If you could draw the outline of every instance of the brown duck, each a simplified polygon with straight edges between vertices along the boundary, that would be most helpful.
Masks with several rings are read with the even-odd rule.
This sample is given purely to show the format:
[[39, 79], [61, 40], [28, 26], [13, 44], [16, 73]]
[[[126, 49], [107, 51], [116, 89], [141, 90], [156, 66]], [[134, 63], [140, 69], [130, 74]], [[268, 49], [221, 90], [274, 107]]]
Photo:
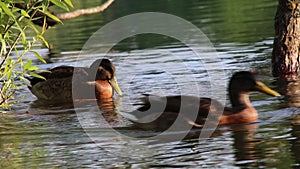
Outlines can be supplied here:
[[[145, 129], [160, 130], [166, 130], [173, 124], [176, 119], [180, 119], [181, 123], [185, 123], [193, 126], [194, 127], [202, 127], [204, 122], [208, 119], [208, 115], [210, 112], [210, 123], [215, 123], [218, 125], [225, 125], [245, 123], [251, 123], [257, 121], [258, 117], [257, 111], [251, 104], [249, 98], [249, 93], [256, 91], [264, 93], [273, 96], [280, 96], [280, 94], [268, 87], [260, 81], [256, 80], [252, 72], [242, 71], [236, 73], [231, 77], [228, 88], [229, 96], [232, 107], [226, 107], [221, 103], [214, 99], [208, 98], [189, 96], [169, 96], [163, 97], [148, 95], [141, 100], [144, 102], [142, 107], [135, 111], [129, 113], [129, 119], [133, 121], [134, 125]], [[197, 112], [195, 117], [191, 117], [192, 112]]]
[[122, 95], [122, 91], [118, 85], [116, 75], [116, 71], [115, 67], [111, 61], [107, 59], [99, 59], [94, 61], [89, 68], [82, 67], [60, 66], [38, 74], [42, 76], [46, 79], [36, 78], [36, 77], [29, 79], [31, 85], [29, 88], [34, 95], [40, 100], [52, 102], [70, 102], [74, 99], [95, 99], [95, 98], [99, 100], [104, 99], [108, 99], [113, 97], [113, 89], [120, 95]]

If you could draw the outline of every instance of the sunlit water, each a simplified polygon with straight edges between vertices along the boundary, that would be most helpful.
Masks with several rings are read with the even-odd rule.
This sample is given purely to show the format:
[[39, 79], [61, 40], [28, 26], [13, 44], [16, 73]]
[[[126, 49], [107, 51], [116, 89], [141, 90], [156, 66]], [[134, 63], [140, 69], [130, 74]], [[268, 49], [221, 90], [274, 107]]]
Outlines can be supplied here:
[[[300, 144], [299, 110], [296, 106], [288, 108], [283, 98], [274, 98], [258, 93], [251, 94], [252, 103], [257, 109], [259, 113], [259, 120], [256, 124], [227, 126], [217, 129], [209, 139], [199, 139], [198, 131], [193, 131], [194, 136], [182, 141], [169, 141], [153, 142], [141, 138], [149, 137], [159, 133], [128, 128], [131, 123], [125, 118], [116, 114], [117, 123], [112, 124], [117, 130], [112, 130], [110, 126], [102, 117], [97, 106], [88, 103], [75, 109], [70, 105], [40, 105], [33, 102], [37, 99], [24, 87], [17, 97], [24, 97], [23, 101], [15, 105], [13, 109], [0, 117], [0, 158], [1, 156], [0, 168], [112, 168], [116, 167], [125, 168], [246, 168], [268, 167], [281, 168], [299, 167], [300, 161]], [[161, 35], [140, 35], [126, 39], [118, 44], [108, 53], [97, 53], [93, 55], [81, 55], [80, 51], [87, 39], [105, 24], [121, 16], [138, 12], [155, 11], [171, 13], [188, 20], [200, 28], [211, 40], [217, 51], [222, 67], [213, 67], [213, 71], [222, 73], [224, 69], [225, 76], [219, 82], [227, 82], [233, 72], [241, 70], [249, 70], [256, 69], [259, 73], [258, 78], [271, 87], [276, 89], [275, 80], [270, 74], [270, 58], [272, 50], [273, 20], [276, 9], [276, 3], [270, 0], [258, 1], [219, 1], [215, 0], [206, 2], [190, 1], [162, 1], [155, 3], [151, 1], [118, 1], [105, 13], [82, 17], [65, 23], [49, 30], [47, 37], [53, 47], [50, 52], [42, 47], [37, 49], [49, 63], [44, 65], [35, 59], [35, 64], [39, 65], [43, 70], [61, 65], [76, 65], [87, 66], [100, 57], [109, 58], [116, 65], [118, 81], [125, 95], [121, 98], [116, 97], [115, 101], [118, 106], [117, 113], [121, 114], [136, 109], [140, 98], [144, 92], [158, 95], [172, 95], [181, 94], [214, 97], [216, 89], [212, 89], [209, 75], [203, 61], [186, 46], [175, 40]], [[94, 2], [82, 2], [81, 7], [95, 6]], [[220, 83], [217, 90], [226, 90], [227, 84]], [[192, 84], [199, 87], [197, 92], [188, 89]], [[165, 133], [167, 137], [176, 137], [176, 133]], [[210, 55], [204, 53], [202, 57]]]

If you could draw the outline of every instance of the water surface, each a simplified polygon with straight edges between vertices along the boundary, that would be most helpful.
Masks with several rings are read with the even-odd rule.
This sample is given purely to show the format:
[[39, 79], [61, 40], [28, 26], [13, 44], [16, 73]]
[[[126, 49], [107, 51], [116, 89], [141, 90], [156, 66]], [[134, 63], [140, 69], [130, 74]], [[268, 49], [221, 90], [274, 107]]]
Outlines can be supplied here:
[[[24, 97], [23, 101], [15, 105], [12, 110], [6, 114], [1, 115], [0, 126], [0, 142], [1, 168], [112, 168], [116, 167], [125, 168], [255, 168], [286, 168], [299, 167], [300, 162], [299, 149], [300, 132], [299, 113], [300, 109], [296, 107], [288, 107], [286, 102], [281, 98], [273, 98], [260, 93], [251, 94], [252, 102], [259, 112], [259, 121], [254, 124], [237, 125], [223, 127], [216, 130], [210, 138], [202, 140], [195, 137], [181, 141], [153, 143], [138, 139], [125, 138], [113, 131], [99, 113], [98, 107], [93, 104], [87, 104], [74, 110], [71, 105], [40, 105], [35, 103], [36, 98], [25, 87], [18, 93], [18, 97]], [[237, 1], [222, 1], [218, 0], [206, 1], [178, 0], [170, 1], [166, 0], [156, 1], [119, 1], [115, 2], [109, 9], [102, 14], [84, 16], [68, 21], [49, 30], [46, 36], [52, 47], [50, 51], [39, 45], [37, 49], [49, 63], [44, 64], [34, 59], [34, 63], [44, 69], [50, 68], [61, 65], [78, 65], [87, 66], [100, 57], [108, 58], [116, 64], [118, 80], [125, 96], [116, 101], [119, 105], [118, 113], [130, 111], [138, 108], [132, 104], [138, 103], [142, 93], [148, 93], [160, 95], [168, 95], [183, 94], [212, 97], [216, 89], [211, 89], [211, 82], [204, 63], [188, 47], [177, 40], [162, 35], [148, 34], [137, 35], [126, 39], [115, 45], [109, 53], [98, 53], [91, 55], [81, 55], [81, 49], [92, 34], [106, 24], [122, 16], [139, 12], [163, 12], [176, 15], [185, 19], [194, 24], [204, 32], [213, 44], [221, 61], [222, 67], [214, 67], [213, 71], [225, 73], [224, 79], [219, 80], [227, 82], [232, 73], [241, 70], [259, 70], [258, 78], [272, 88], [280, 90], [275, 78], [270, 75], [270, 65], [274, 30], [273, 26], [277, 3], [271, 0]], [[118, 121], [112, 125], [118, 128], [118, 132], [139, 138], [152, 136], [158, 133], [136, 129], [129, 129], [130, 122], [124, 118], [117, 116]], [[75, 3], [78, 8], [84, 8], [98, 5], [96, 1], [80, 1]], [[184, 89], [193, 84], [198, 84], [199, 92]], [[226, 90], [227, 84], [219, 84], [219, 90]], [[169, 137], [176, 137], [176, 133], [167, 133]], [[99, 45], [106, 46], [99, 40]], [[203, 57], [211, 55], [203, 53]], [[185, 78], [192, 75], [192, 79]]]

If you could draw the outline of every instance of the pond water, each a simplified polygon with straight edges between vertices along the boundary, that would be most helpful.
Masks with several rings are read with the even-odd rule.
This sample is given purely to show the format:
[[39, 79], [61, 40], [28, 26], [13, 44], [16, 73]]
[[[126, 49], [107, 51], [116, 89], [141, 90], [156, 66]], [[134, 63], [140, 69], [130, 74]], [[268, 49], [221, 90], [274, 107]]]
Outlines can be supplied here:
[[[52, 68], [61, 65], [74, 65], [87, 66], [99, 58], [108, 58], [116, 65], [119, 84], [124, 93], [124, 97], [115, 96], [115, 102], [118, 106], [117, 113], [121, 114], [136, 109], [142, 94], [147, 93], [159, 95], [173, 95], [180, 94], [213, 97], [217, 95], [216, 91], [226, 91], [228, 81], [233, 72], [241, 70], [255, 70], [259, 72], [258, 78], [272, 88], [280, 91], [284, 90], [270, 72], [272, 47], [274, 32], [274, 17], [276, 12], [277, 2], [272, 0], [232, 1], [210, 0], [212, 1], [174, 0], [146, 1], [148, 0], [130, 1], [117, 0], [105, 13], [78, 17], [48, 30], [46, 37], [52, 46], [51, 51], [40, 45], [35, 48], [49, 63], [43, 64], [32, 56], [28, 57], [34, 59], [34, 63], [44, 69]], [[99, 113], [98, 107], [88, 103], [81, 107], [74, 108], [70, 105], [42, 105], [35, 102], [36, 99], [27, 88], [22, 88], [17, 97], [25, 97], [20, 103], [16, 104], [10, 112], [0, 116], [0, 168], [270, 168], [297, 168], [300, 164], [300, 132], [299, 109], [282, 97], [276, 98], [259, 93], [251, 93], [251, 101], [259, 113], [259, 122], [252, 124], [235, 125], [218, 128], [208, 139], [193, 137], [180, 141], [169, 141], [153, 142], [143, 138], [153, 136], [156, 132], [128, 128], [130, 122], [116, 113], [117, 122], [113, 125], [117, 130], [112, 129]], [[178, 40], [167, 36], [150, 33], [136, 35], [125, 39], [114, 45], [110, 52], [106, 52], [111, 44], [104, 41], [92, 42], [100, 48], [90, 53], [85, 53], [81, 51], [91, 36], [105, 25], [120, 17], [139, 12], [162, 12], [175, 15], [189, 21], [203, 31], [214, 47], [217, 52], [212, 51], [206, 43], [200, 44], [203, 52], [200, 57], [193, 52], [190, 47]], [[99, 5], [96, 1], [76, 1], [75, 8], [85, 8]], [[124, 31], [125, 27], [116, 27], [112, 32], [118, 33]], [[165, 134], [169, 138], [177, 137], [177, 133], [170, 132]], [[213, 73], [225, 75], [219, 79], [212, 78]], [[189, 37], [191, 41], [197, 41], [197, 35]], [[197, 86], [197, 90], [189, 86]], [[164, 27], [156, 29], [169, 29]]]

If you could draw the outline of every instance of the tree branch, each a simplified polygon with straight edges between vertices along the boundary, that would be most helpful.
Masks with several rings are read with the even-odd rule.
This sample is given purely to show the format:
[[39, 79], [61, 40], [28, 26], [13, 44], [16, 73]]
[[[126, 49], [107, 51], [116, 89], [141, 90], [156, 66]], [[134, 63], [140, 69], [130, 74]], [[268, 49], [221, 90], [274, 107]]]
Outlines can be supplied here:
[[76, 10], [72, 12], [60, 14], [55, 15], [60, 19], [63, 20], [71, 19], [75, 18], [79, 16], [90, 14], [100, 13], [107, 9], [115, 0], [109, 0], [107, 1], [103, 4], [101, 6], [93, 7], [95, 8], [82, 9]]
[[[48, 9], [47, 11], [52, 14], [59, 18], [61, 20], [66, 20], [71, 19], [84, 15], [91, 14], [100, 13], [106, 10], [115, 0], [107, 0], [105, 3], [100, 6], [95, 7], [86, 9], [79, 9], [72, 12], [64, 13], [60, 14], [56, 14], [56, 13]], [[60, 22], [58, 22], [52, 19], [45, 14], [39, 11], [34, 11], [34, 13], [29, 13], [33, 15], [32, 19], [33, 18], [34, 18], [33, 23], [40, 26], [44, 26], [44, 22], [45, 22], [44, 18], [46, 17], [46, 27], [55, 25]], [[27, 9], [27, 5], [24, 3], [15, 3], [15, 7], [22, 9]]]

